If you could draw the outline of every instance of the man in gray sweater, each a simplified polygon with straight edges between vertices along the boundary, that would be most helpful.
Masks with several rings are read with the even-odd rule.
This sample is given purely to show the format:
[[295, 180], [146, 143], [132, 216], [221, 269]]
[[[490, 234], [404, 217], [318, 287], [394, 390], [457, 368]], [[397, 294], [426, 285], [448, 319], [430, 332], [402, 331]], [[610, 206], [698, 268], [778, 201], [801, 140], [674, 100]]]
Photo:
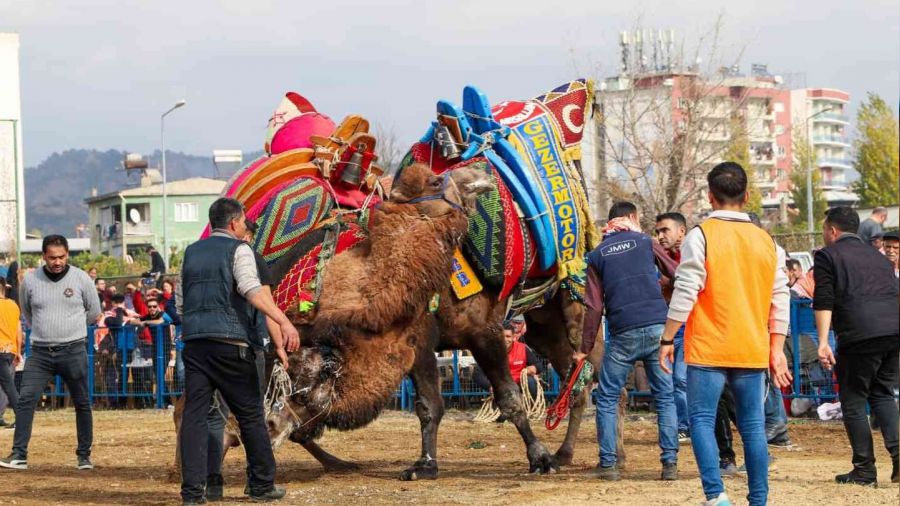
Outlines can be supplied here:
[[0, 460], [0, 467], [12, 469], [27, 469], [27, 448], [31, 436], [35, 406], [49, 380], [58, 373], [65, 382], [75, 406], [77, 435], [77, 469], [93, 469], [90, 457], [92, 442], [92, 414], [87, 379], [87, 325], [95, 322], [101, 313], [93, 282], [85, 272], [68, 264], [68, 243], [64, 236], [51, 235], [43, 238], [42, 251], [45, 266], [24, 277], [20, 293], [21, 309], [27, 323], [31, 328], [31, 353], [25, 364], [16, 411], [16, 425], [12, 453], [6, 458]]

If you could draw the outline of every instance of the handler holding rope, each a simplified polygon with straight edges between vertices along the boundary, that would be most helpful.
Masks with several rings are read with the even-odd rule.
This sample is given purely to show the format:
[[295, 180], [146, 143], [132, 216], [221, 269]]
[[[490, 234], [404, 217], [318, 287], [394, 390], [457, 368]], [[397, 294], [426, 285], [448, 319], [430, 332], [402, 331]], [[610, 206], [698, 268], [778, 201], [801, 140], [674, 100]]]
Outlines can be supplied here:
[[235, 199], [220, 198], [211, 205], [209, 212], [210, 227], [213, 231], [209, 238], [193, 243], [185, 252], [180, 288], [184, 293], [177, 296], [178, 309], [183, 315], [183, 330], [185, 374], [185, 407], [181, 432], [182, 484], [181, 494], [184, 504], [204, 504], [207, 472], [207, 438], [197, 436], [207, 432], [207, 417], [214, 392], [217, 388], [238, 420], [248, 462], [249, 496], [253, 501], [270, 501], [284, 498], [285, 489], [274, 484], [276, 465], [265, 422], [257, 369], [250, 341], [256, 334], [251, 308], [256, 308], [278, 324], [284, 341], [272, 335], [276, 350], [283, 347], [290, 353], [299, 347], [299, 333], [276, 305], [267, 291], [262, 290], [252, 249], [242, 240], [247, 230], [242, 204]]

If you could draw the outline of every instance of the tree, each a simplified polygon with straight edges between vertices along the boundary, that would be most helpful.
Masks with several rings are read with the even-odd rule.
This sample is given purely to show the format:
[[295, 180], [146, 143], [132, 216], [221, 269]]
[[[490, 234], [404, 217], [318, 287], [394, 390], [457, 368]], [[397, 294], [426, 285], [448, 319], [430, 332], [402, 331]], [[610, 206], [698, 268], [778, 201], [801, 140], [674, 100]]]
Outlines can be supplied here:
[[792, 133], [792, 150], [794, 154], [790, 179], [792, 184], [791, 194], [797, 213], [792, 220], [796, 231], [804, 231], [808, 230], [807, 221], [808, 212], [807, 201], [807, 171], [812, 169], [812, 188], [814, 229], [821, 228], [819, 223], [828, 207], [821, 186], [821, 175], [819, 171], [816, 156], [807, 139], [805, 130], [798, 126]]
[[900, 146], [898, 139], [898, 121], [893, 111], [878, 94], [868, 93], [866, 101], [860, 106], [857, 117], [858, 138], [854, 143], [856, 154], [854, 167], [860, 176], [859, 180], [853, 183], [852, 187], [859, 197], [860, 206], [873, 207], [898, 203], [898, 153]]
[[[684, 50], [684, 42], [672, 44], [677, 49], [664, 59], [662, 72], [646, 66], [640, 52], [623, 54], [623, 70], [614, 78], [605, 80], [597, 97], [603, 124], [601, 128], [602, 150], [599, 170], [606, 173], [609, 182], [598, 191], [607, 192], [605, 196], [591, 196], [598, 201], [606, 196], [633, 200], [642, 211], [642, 223], [652, 223], [656, 214], [672, 211], [696, 212], [705, 205], [706, 175], [713, 166], [723, 160], [728, 139], [729, 118], [742, 113], [746, 123], [754, 120], [748, 107], [749, 89], [736, 71], [740, 57], [740, 51], [734, 60], [726, 61], [722, 54], [722, 21], [721, 16], [709, 31], [700, 34], [694, 49]], [[628, 63], [633, 56], [638, 61]]]
[[746, 212], [751, 212], [762, 215], [762, 197], [755, 180], [756, 173], [751, 164], [749, 134], [742, 116], [738, 114], [734, 114], [729, 122], [730, 139], [723, 154], [723, 160], [735, 162], [745, 169], [748, 183], [747, 190], [749, 198], [745, 208]]

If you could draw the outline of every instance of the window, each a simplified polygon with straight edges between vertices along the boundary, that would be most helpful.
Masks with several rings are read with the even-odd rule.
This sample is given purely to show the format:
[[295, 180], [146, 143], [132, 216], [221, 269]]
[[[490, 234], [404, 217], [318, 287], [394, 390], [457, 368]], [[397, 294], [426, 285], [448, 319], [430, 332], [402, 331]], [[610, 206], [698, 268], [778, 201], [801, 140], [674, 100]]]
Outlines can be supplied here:
[[780, 135], [784, 134], [785, 130], [784, 125], [778, 124], [775, 127], [775, 133], [776, 135]]
[[175, 203], [175, 222], [198, 222], [198, 204], [195, 202], [189, 202], [187, 203]]
[[677, 102], [679, 110], [680, 109], [686, 109], [688, 105], [686, 99], [682, 97], [679, 97]]
[[784, 158], [786, 155], [786, 151], [784, 146], [778, 146], [777, 149], [777, 156], [780, 158]]
[[779, 113], [785, 112], [784, 111], [784, 103], [780, 102], [775, 102], [774, 107], [774, 112]]
[[779, 181], [781, 181], [785, 179], [785, 170], [783, 169], [777, 169], [776, 174], [778, 182]]

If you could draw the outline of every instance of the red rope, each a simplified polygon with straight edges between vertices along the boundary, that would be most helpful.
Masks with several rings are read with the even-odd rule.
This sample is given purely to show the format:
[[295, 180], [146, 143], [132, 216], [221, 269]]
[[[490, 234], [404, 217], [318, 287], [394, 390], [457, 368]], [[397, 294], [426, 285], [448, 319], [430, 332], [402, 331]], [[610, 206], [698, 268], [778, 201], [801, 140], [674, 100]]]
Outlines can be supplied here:
[[545, 421], [545, 426], [547, 430], [554, 430], [568, 414], [570, 409], [570, 397], [575, 383], [580, 375], [580, 373], [584, 366], [586, 359], [581, 359], [576, 365], [570, 375], [566, 387], [559, 395], [554, 403], [547, 409], [547, 413]]

